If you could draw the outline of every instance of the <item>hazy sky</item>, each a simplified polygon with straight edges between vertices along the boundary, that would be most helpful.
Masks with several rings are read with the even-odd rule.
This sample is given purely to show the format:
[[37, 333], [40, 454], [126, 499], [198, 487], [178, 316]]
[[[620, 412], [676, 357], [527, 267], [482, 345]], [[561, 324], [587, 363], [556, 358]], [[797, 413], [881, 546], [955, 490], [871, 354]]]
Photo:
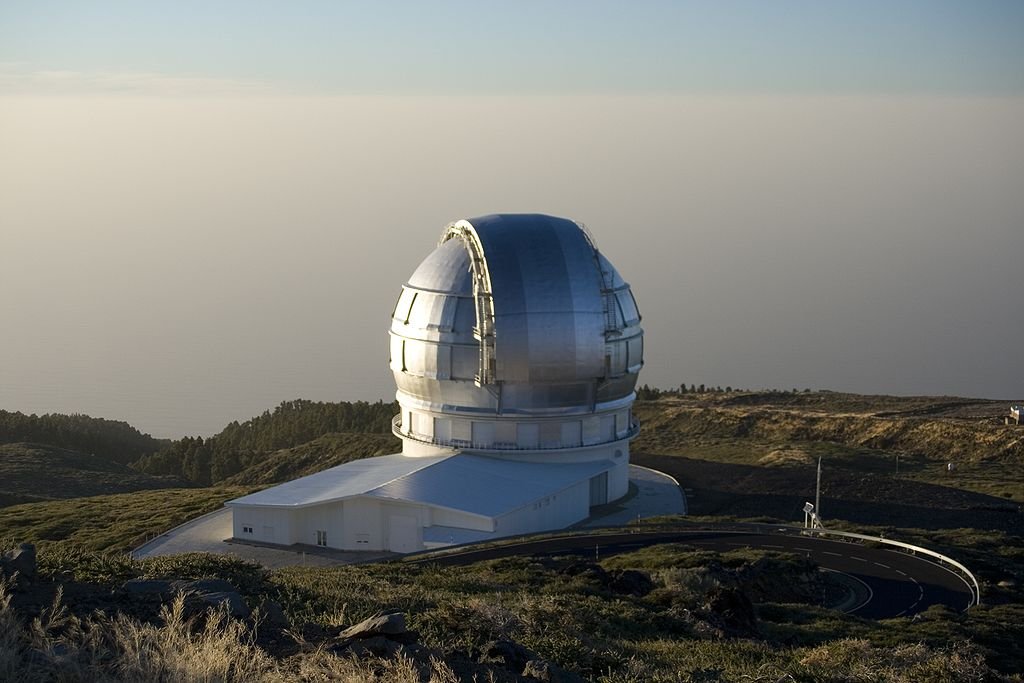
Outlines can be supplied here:
[[0, 408], [30, 412], [81, 412], [128, 421], [157, 436], [209, 433], [291, 398], [377, 400], [394, 394], [387, 363], [387, 320], [402, 283], [452, 220], [496, 211], [544, 212], [581, 219], [632, 286], [643, 314], [648, 362], [640, 381], [668, 388], [681, 382], [1020, 398], [1024, 393], [1021, 347], [1024, 325], [1024, 2], [530, 3], [365, 3], [25, 3], [0, 5]]

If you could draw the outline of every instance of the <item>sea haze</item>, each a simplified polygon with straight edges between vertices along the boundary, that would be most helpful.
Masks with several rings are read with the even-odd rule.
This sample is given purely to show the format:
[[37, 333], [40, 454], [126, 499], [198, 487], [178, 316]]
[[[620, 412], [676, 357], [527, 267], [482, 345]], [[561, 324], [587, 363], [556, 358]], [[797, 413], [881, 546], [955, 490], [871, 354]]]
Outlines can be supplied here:
[[390, 399], [394, 391], [387, 365], [387, 321], [402, 283], [433, 246], [447, 221], [491, 212], [545, 212], [582, 220], [630, 283], [645, 319], [647, 362], [640, 382], [665, 387], [687, 383], [1019, 398], [1020, 341], [1024, 336], [1021, 278], [1024, 249], [1024, 99], [1012, 97], [763, 96], [301, 97], [133, 97], [8, 96], [0, 106], [0, 408], [28, 412], [78, 412], [126, 420], [157, 437], [206, 434], [294, 397], [324, 400]]

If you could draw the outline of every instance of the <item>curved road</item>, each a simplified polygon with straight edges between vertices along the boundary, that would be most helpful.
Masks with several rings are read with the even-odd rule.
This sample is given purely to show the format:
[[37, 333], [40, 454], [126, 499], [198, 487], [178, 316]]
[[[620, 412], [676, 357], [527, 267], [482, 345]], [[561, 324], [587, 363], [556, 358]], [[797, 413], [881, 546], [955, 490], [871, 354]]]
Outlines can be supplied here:
[[886, 548], [878, 548], [808, 536], [779, 534], [745, 530], [694, 530], [678, 531], [603, 534], [542, 539], [489, 548], [471, 549], [409, 559], [412, 563], [435, 563], [448, 566], [458, 566], [478, 561], [512, 556], [535, 555], [593, 554], [596, 548], [601, 557], [664, 543], [682, 543], [721, 552], [744, 547], [807, 555], [821, 567], [854, 577], [868, 587], [868, 599], [847, 612], [864, 618], [879, 619], [913, 615], [935, 604], [946, 605], [957, 610], [964, 610], [972, 604], [972, 592], [965, 580], [951, 570], [917, 556]]

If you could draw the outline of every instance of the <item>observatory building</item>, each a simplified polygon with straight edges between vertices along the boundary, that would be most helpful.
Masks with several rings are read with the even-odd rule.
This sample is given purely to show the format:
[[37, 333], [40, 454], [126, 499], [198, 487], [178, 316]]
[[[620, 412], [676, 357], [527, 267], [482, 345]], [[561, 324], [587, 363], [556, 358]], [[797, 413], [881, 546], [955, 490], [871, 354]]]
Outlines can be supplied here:
[[581, 225], [563, 218], [519, 214], [488, 216], [454, 222], [444, 230], [438, 247], [422, 262], [403, 287], [390, 321], [390, 356], [401, 412], [393, 419], [393, 432], [403, 440], [402, 453], [354, 461], [231, 501], [234, 538], [281, 545], [306, 544], [342, 549], [406, 551], [566, 527], [589, 517], [591, 509], [625, 496], [628, 489], [629, 442], [640, 426], [631, 413], [637, 376], [643, 364], [643, 337], [638, 309], [628, 286]]

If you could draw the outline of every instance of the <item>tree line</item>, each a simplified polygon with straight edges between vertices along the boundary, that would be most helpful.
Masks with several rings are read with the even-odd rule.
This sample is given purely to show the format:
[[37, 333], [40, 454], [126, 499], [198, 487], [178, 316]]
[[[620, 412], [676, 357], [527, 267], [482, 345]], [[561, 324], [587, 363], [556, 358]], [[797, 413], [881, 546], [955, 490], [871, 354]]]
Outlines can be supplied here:
[[217, 435], [204, 439], [200, 437], [186, 437], [175, 441], [168, 447], [140, 458], [132, 466], [141, 471], [157, 475], [175, 475], [201, 486], [211, 485], [230, 477], [275, 451], [300, 445], [329, 433], [339, 432], [390, 433], [392, 417], [399, 411], [397, 402], [316, 402], [302, 399], [284, 402], [274, 409], [244, 422], [232, 421]]
[[125, 422], [92, 417], [81, 414], [48, 414], [40, 415], [0, 410], [0, 443], [31, 442], [55, 446], [90, 454], [124, 464], [129, 464], [145, 454], [160, 450], [168, 443], [141, 432]]
[[[701, 384], [700, 385], [681, 383], [678, 388], [664, 389], [650, 386], [646, 384], [637, 388], [637, 399], [642, 400], [655, 400], [663, 396], [679, 396], [689, 394], [705, 394], [742, 392], [749, 393], [749, 389], [734, 388], [730, 386], [724, 387]], [[808, 388], [801, 390], [794, 388], [790, 390], [769, 389], [759, 390], [764, 393], [783, 394], [811, 393], [812, 389]]]

